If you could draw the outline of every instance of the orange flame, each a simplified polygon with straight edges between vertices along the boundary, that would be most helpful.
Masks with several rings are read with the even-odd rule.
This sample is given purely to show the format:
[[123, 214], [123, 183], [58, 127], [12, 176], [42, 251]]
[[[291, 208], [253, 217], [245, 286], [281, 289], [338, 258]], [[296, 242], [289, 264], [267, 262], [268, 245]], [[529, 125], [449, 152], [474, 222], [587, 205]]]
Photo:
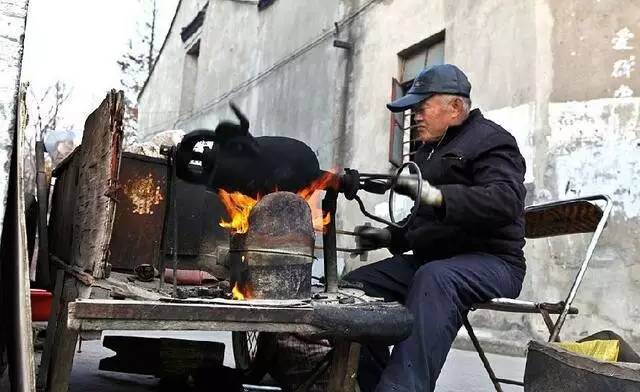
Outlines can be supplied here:
[[258, 200], [238, 192], [229, 193], [223, 190], [219, 190], [218, 194], [228, 214], [231, 218], [231, 221], [227, 222], [222, 219], [219, 224], [224, 228], [230, 229], [232, 233], [246, 233], [248, 230], [248, 218], [251, 210]]
[[317, 231], [324, 231], [325, 226], [330, 222], [330, 214], [323, 211], [320, 206], [320, 193], [317, 191], [329, 188], [337, 189], [337, 178], [331, 170], [315, 180], [308, 186], [297, 192], [297, 195], [303, 198], [307, 202], [311, 209], [313, 226]]
[[232, 296], [233, 300], [242, 300], [240, 301], [251, 299], [253, 295], [252, 296], [252, 291], [250, 287], [248, 285], [244, 286], [240, 285], [237, 281], [232, 289]]
[[[232, 298], [235, 300], [245, 300], [253, 298], [253, 290], [250, 281], [246, 281], [242, 284], [236, 281], [232, 290]], [[241, 261], [243, 263], [245, 263], [245, 256], [242, 256]]]
[[[238, 192], [230, 193], [221, 189], [217, 192], [230, 217], [230, 222], [223, 219], [219, 223], [221, 227], [229, 229], [234, 234], [238, 234], [247, 233], [249, 226], [248, 220], [251, 210], [260, 199], [260, 194], [256, 199]], [[332, 171], [327, 172], [307, 186], [297, 192], [297, 195], [303, 198], [311, 208], [313, 225], [316, 230], [323, 231], [326, 224], [330, 223], [330, 214], [322, 211], [319, 200], [319, 191], [324, 189], [337, 187], [337, 178]]]
[[232, 289], [232, 296], [234, 300], [245, 300], [245, 297], [239, 288], [237, 281]]

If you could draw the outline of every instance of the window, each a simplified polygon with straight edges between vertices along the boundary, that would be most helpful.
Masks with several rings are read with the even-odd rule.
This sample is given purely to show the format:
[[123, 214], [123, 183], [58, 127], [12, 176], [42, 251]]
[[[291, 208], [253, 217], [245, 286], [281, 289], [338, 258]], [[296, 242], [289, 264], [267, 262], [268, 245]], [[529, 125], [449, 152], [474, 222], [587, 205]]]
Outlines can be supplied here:
[[187, 49], [184, 60], [183, 66], [182, 87], [181, 92], [180, 109], [179, 113], [181, 115], [190, 113], [193, 109], [196, 89], [198, 68], [198, 60], [200, 48], [200, 40], [198, 39], [194, 44]]
[[181, 38], [183, 43], [187, 44], [193, 36], [199, 35], [201, 29], [204, 23], [208, 6], [208, 2], [207, 1], [203, 7], [189, 24], [182, 28], [181, 33]]
[[266, 8], [275, 2], [275, 0], [259, 0], [258, 3], [258, 9], [261, 10], [265, 9]]
[[181, 38], [184, 45], [185, 55], [183, 65], [182, 82], [179, 113], [180, 116], [193, 112], [196, 89], [198, 69], [198, 61], [201, 43], [201, 34], [205, 21], [208, 5], [208, 0], [202, 8], [190, 22], [181, 31]]
[[[445, 33], [443, 31], [417, 44], [398, 53], [400, 64], [400, 72], [399, 79], [392, 78], [392, 100], [401, 97], [407, 93], [411, 86], [415, 77], [425, 67], [444, 63], [444, 53]], [[389, 153], [389, 161], [396, 166], [401, 166], [406, 160], [411, 160], [420, 144], [416, 139], [416, 135], [411, 128], [412, 120], [410, 112], [391, 113]]]

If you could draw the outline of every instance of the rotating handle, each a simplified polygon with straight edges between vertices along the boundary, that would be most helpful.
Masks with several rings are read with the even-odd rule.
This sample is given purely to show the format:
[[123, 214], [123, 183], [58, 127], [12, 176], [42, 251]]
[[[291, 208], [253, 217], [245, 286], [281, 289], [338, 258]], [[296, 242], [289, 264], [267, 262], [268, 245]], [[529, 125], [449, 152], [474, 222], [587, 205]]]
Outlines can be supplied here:
[[[415, 217], [420, 207], [420, 195], [422, 191], [423, 182], [421, 170], [415, 162], [410, 161], [403, 164], [397, 171], [395, 175], [358, 173], [354, 170], [346, 172], [349, 176], [355, 179], [357, 183], [356, 190], [361, 189], [372, 193], [381, 194], [381, 190], [389, 190], [389, 213], [390, 221], [372, 214], [367, 211], [361, 198], [352, 191], [352, 199], [356, 200], [363, 215], [375, 221], [397, 228], [403, 228], [408, 226]], [[414, 168], [417, 182], [417, 193], [418, 197], [415, 198], [414, 204], [408, 217], [401, 223], [395, 220], [393, 209], [395, 202], [395, 193], [394, 189], [403, 170], [408, 167]], [[351, 183], [355, 181], [347, 181]]]

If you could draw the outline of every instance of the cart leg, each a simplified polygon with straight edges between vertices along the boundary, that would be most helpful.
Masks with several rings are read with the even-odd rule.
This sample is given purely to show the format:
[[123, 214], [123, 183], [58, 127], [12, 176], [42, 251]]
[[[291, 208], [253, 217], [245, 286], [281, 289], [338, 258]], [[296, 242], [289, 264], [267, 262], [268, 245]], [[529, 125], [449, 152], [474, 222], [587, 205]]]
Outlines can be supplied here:
[[334, 345], [334, 351], [330, 367], [328, 392], [352, 392], [356, 391], [357, 383], [357, 372], [360, 348], [360, 344], [344, 340], [337, 340]]
[[48, 391], [55, 392], [67, 392], [69, 387], [70, 375], [73, 363], [73, 359], [78, 336], [78, 331], [69, 329], [67, 324], [68, 314], [68, 304], [78, 298], [89, 298], [91, 291], [91, 287], [86, 286], [77, 280], [72, 276], [67, 275], [64, 279], [64, 285], [63, 287], [55, 331], [54, 340], [50, 357], [49, 379], [50, 379]]
[[39, 369], [36, 381], [36, 387], [39, 392], [44, 392], [47, 386], [48, 376], [51, 360], [51, 355], [54, 345], [54, 338], [56, 331], [57, 322], [62, 294], [62, 288], [65, 276], [65, 272], [61, 269], [57, 271], [54, 289], [54, 293], [52, 303], [51, 312], [48, 320], [45, 344], [43, 350]]

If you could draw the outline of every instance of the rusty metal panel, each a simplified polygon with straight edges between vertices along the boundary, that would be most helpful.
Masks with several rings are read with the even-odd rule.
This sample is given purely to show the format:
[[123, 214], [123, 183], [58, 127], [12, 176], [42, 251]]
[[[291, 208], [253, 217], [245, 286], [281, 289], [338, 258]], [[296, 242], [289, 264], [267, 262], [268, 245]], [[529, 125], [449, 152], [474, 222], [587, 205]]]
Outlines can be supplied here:
[[157, 260], [160, 255], [159, 250], [161, 245], [166, 206], [167, 172], [166, 160], [129, 153], [122, 153], [119, 177], [119, 186], [116, 192], [117, 206], [110, 245], [110, 262], [113, 270], [133, 270], [138, 264], [146, 264], [155, 265]]
[[[159, 257], [170, 255], [174, 240], [168, 233], [172, 233], [173, 224], [168, 204], [170, 200], [168, 185], [169, 168], [165, 159], [149, 157], [130, 153], [123, 153], [120, 171], [119, 188], [117, 192], [118, 203], [110, 247], [110, 263], [114, 270], [131, 271], [139, 264], [149, 264], [159, 268]], [[228, 234], [218, 224], [222, 216], [226, 216], [225, 211], [216, 194], [206, 191], [204, 186], [191, 184], [178, 179], [176, 183], [178, 230], [178, 254], [180, 268], [193, 269], [205, 268], [211, 264], [207, 256], [216, 253], [216, 249], [219, 244], [228, 244]]]
[[[114, 270], [131, 271], [139, 264], [150, 264], [159, 267], [159, 257], [170, 254], [169, 249], [173, 248], [173, 239], [164, 233], [171, 233], [172, 223], [168, 216], [168, 204], [167, 186], [168, 166], [164, 159], [123, 152], [121, 159], [118, 186], [113, 194], [117, 204], [109, 246], [108, 260]], [[221, 218], [226, 218], [226, 212], [216, 194], [206, 191], [205, 187], [177, 180], [178, 246], [180, 268], [210, 270], [212, 265], [217, 263], [217, 245], [228, 246], [228, 233], [218, 225]], [[77, 190], [79, 148], [53, 170], [56, 180], [53, 192], [49, 226], [50, 252], [68, 263], [72, 256], [71, 242]]]

